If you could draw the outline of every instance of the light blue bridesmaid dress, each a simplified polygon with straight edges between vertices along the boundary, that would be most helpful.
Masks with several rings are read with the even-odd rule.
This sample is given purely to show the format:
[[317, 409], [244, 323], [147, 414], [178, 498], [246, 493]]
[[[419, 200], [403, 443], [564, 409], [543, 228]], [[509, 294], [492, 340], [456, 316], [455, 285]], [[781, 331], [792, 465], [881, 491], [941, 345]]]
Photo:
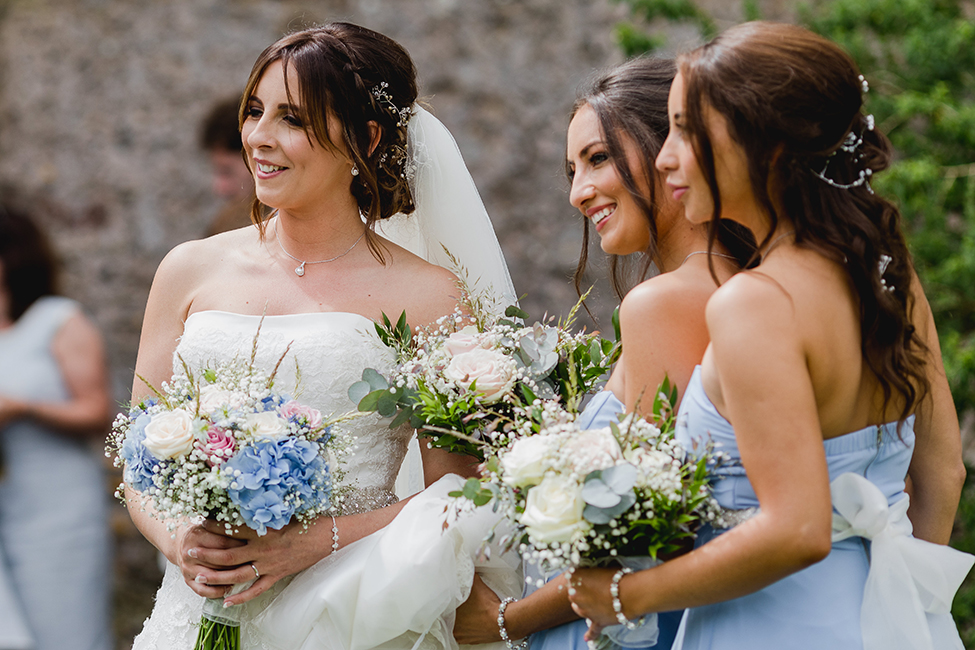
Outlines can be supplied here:
[[[741, 650], [770, 649], [821, 650], [830, 649], [857, 650], [863, 647], [860, 618], [865, 584], [869, 567], [869, 543], [860, 536], [833, 542], [831, 552], [824, 560], [753, 593], [736, 599], [687, 610], [674, 650]], [[864, 477], [881, 491], [889, 505], [906, 498], [905, 478], [915, 442], [913, 415], [897, 431], [897, 423], [873, 426], [824, 441], [830, 481], [848, 471]], [[699, 366], [693, 373], [679, 411], [676, 432], [677, 438], [692, 454], [710, 440], [732, 460], [715, 471], [714, 495], [724, 508], [743, 511], [758, 507], [758, 501], [743, 467], [731, 424], [719, 414], [704, 392]], [[697, 537], [696, 546], [703, 545], [724, 531], [707, 528]], [[936, 640], [934, 648], [947, 648]]]
[[[0, 578], [8, 581], [0, 599], [14, 599], [17, 604], [0, 612], [0, 641], [14, 629], [11, 619], [19, 608], [34, 643], [32, 650], [108, 650], [112, 648], [109, 581], [111, 577], [108, 520], [108, 487], [99, 450], [78, 438], [72, 438], [32, 420], [11, 421], [0, 428], [0, 436], [6, 471], [0, 483], [0, 561], [6, 562]], [[67, 400], [69, 393], [51, 349], [52, 340], [65, 322], [80, 311], [77, 303], [66, 298], [49, 296], [36, 300], [12, 326], [0, 332], [0, 396], [54, 402]]]
[[[584, 620], [578, 620], [533, 634], [530, 638], [530, 646], [532, 650], [587, 650], [587, 644], [583, 638], [588, 627]], [[580, 429], [597, 429], [607, 427], [612, 422], [618, 422], [619, 415], [625, 411], [625, 406], [610, 390], [604, 390], [593, 397], [579, 417]], [[652, 645], [626, 646], [650, 650], [669, 650], [677, 631], [684, 610], [658, 613], [657, 620], [659, 632], [656, 643]], [[537, 568], [533, 565], [526, 564], [526, 574], [538, 577]], [[536, 588], [530, 584], [526, 590], [526, 595]]]

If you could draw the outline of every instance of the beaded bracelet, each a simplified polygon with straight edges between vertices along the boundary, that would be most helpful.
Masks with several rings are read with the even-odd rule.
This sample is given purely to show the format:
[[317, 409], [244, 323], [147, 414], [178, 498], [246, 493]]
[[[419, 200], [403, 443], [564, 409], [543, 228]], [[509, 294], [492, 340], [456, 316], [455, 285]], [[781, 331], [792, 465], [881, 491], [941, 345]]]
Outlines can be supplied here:
[[644, 623], [642, 616], [638, 623], [628, 620], [622, 612], [622, 604], [619, 598], [619, 582], [623, 576], [633, 573], [633, 569], [623, 567], [613, 575], [610, 587], [610, 594], [612, 598], [612, 603], [615, 614], [619, 624], [624, 626], [628, 629], [632, 630], [636, 629]]
[[331, 552], [334, 553], [339, 550], [339, 540], [338, 529], [336, 523], [335, 516], [331, 514], [332, 524], [332, 539]]
[[527, 650], [529, 641], [525, 640], [517, 644], [513, 643], [509, 636], [505, 627], [505, 621], [504, 616], [507, 605], [518, 600], [512, 597], [506, 597], [501, 602], [499, 606], [497, 622], [499, 627], [500, 635], [509, 650]]

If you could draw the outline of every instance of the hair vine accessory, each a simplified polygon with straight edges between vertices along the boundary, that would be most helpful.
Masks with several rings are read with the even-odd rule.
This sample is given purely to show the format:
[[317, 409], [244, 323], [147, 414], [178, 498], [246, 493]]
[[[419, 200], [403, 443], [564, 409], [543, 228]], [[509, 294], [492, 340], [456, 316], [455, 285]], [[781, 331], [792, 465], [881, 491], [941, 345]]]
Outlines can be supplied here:
[[[846, 136], [839, 148], [830, 153], [821, 171], [813, 171], [815, 175], [832, 187], [849, 190], [856, 187], [865, 186], [870, 193], [874, 193], [868, 181], [874, 172], [869, 166], [859, 171], [858, 178], [850, 183], [838, 183], [825, 175], [830, 160], [840, 151], [851, 154], [854, 162], [862, 161], [863, 155], [861, 148], [863, 144], [863, 135], [857, 135], [852, 129]], [[865, 130], [874, 131], [875, 121], [873, 114], [864, 116]]]
[[894, 292], [894, 286], [888, 285], [884, 277], [883, 278], [888, 266], [892, 260], [891, 256], [885, 254], [881, 254], [878, 263], [878, 270], [880, 278], [880, 283], [887, 292]]
[[528, 641], [524, 640], [516, 644], [510, 638], [506, 630], [504, 616], [507, 605], [518, 600], [512, 597], [506, 597], [501, 602], [499, 606], [497, 619], [500, 635], [509, 650], [527, 650], [528, 646]]
[[641, 616], [638, 623], [632, 621], [626, 618], [622, 611], [622, 604], [619, 597], [619, 583], [623, 576], [634, 572], [631, 568], [623, 567], [613, 575], [610, 586], [610, 592], [612, 599], [612, 606], [619, 624], [630, 630], [636, 629], [644, 624], [644, 620]]
[[864, 76], [862, 75], [858, 75], [858, 79], [861, 85], [862, 91], [865, 94], [869, 92], [869, 85]]
[[386, 90], [388, 83], [383, 81], [371, 89], [371, 93], [378, 104], [382, 106], [397, 117], [397, 127], [404, 127], [408, 125], [409, 121], [413, 114], [411, 107], [399, 109], [393, 101], [392, 97]]

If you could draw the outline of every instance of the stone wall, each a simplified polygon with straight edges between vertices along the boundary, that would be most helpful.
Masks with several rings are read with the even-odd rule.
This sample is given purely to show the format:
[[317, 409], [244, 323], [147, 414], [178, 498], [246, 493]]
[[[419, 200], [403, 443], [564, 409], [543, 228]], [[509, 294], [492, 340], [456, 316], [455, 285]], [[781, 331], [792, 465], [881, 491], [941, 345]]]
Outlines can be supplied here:
[[263, 48], [289, 29], [332, 19], [349, 19], [388, 34], [405, 45], [417, 61], [422, 89], [458, 141], [496, 225], [519, 292], [528, 293], [527, 306], [533, 314], [565, 312], [575, 298], [567, 279], [578, 253], [581, 223], [568, 203], [562, 165], [566, 116], [578, 83], [594, 69], [619, 60], [610, 27], [622, 15], [620, 6], [588, 0], [333, 0], [314, 2], [259, 0], [171, 0], [167, 1], [75, 0], [11, 0], [0, 7], [0, 181], [36, 195], [65, 263], [65, 292], [83, 301], [109, 341], [116, 395], [124, 400], [131, 380], [145, 300], [156, 264], [174, 244], [199, 236], [219, 204], [209, 192], [208, 163], [197, 144], [200, 121], [214, 100], [239, 92], [254, 60]]

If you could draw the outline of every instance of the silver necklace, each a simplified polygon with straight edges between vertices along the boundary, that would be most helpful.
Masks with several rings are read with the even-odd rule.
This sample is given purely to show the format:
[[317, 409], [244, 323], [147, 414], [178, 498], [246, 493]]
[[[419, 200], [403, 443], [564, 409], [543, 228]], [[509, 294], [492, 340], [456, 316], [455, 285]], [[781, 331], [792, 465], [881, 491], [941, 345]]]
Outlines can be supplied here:
[[362, 239], [365, 233], [365, 230], [348, 249], [342, 253], [331, 258], [322, 260], [312, 261], [301, 260], [290, 253], [284, 248], [279, 235], [277, 225], [277, 220], [275, 220], [274, 225], [276, 240], [282, 252], [294, 261], [299, 262], [299, 266], [294, 269], [295, 274], [300, 277], [304, 277], [306, 264], [318, 264], [332, 262], [350, 253]]
[[[697, 251], [693, 251], [686, 256], [678, 267], [679, 268], [692, 256], [700, 254], [706, 254], [709, 252], [705, 250], [701, 250]], [[737, 260], [737, 258], [731, 255], [714, 252], [709, 253], [716, 257], [720, 257], [728, 259]]]
[[761, 256], [761, 261], [765, 262], [764, 261], [770, 253], [780, 241], [787, 236], [796, 234], [794, 230], [791, 230], [784, 233], [773, 239], [765, 251]]

